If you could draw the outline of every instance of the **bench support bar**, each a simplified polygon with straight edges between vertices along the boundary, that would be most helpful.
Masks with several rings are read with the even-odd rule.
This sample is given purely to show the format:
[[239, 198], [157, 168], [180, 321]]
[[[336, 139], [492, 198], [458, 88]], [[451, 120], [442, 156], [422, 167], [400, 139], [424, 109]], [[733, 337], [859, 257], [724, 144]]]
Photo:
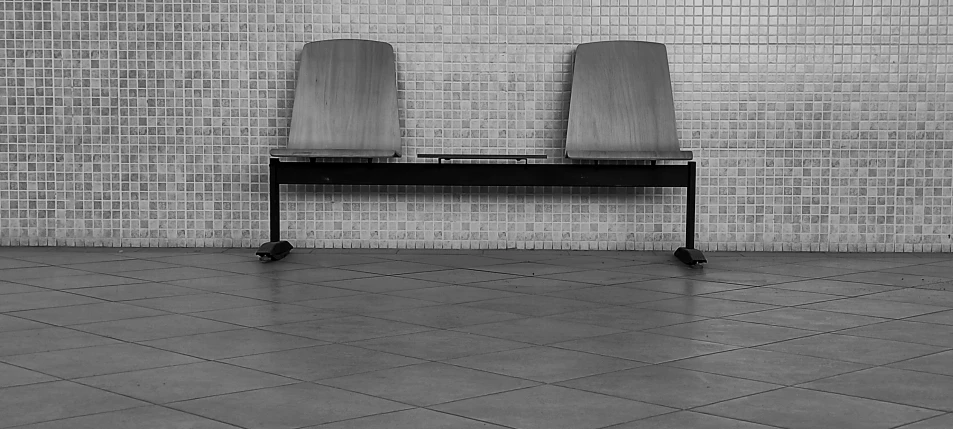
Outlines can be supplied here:
[[[602, 165], [580, 164], [472, 164], [408, 163], [282, 162], [279, 158], [270, 158], [270, 237], [272, 243], [280, 242], [280, 202], [279, 184], [448, 186], [465, 186], [604, 187], [678, 187], [687, 189], [686, 244], [676, 254], [684, 263], [691, 265], [706, 261], [702, 253], [694, 248], [695, 198], [695, 162], [679, 165]], [[686, 251], [692, 258], [678, 256]]]

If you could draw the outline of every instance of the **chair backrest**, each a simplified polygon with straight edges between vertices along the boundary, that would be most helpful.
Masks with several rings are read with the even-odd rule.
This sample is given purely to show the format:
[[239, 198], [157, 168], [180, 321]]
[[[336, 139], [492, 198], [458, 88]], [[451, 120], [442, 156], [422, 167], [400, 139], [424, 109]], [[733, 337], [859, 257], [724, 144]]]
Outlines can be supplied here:
[[396, 72], [394, 49], [390, 44], [376, 41], [343, 39], [311, 42], [304, 46], [300, 58], [288, 147], [271, 151], [272, 156], [329, 157], [392, 157], [400, 155], [400, 133], [398, 119]]
[[582, 44], [578, 46], [574, 56], [572, 86], [566, 147], [566, 157], [582, 159], [632, 159], [639, 160], [692, 159], [692, 152], [680, 150], [676, 129], [674, 103], [666, 49], [663, 44], [634, 41], [606, 41]]

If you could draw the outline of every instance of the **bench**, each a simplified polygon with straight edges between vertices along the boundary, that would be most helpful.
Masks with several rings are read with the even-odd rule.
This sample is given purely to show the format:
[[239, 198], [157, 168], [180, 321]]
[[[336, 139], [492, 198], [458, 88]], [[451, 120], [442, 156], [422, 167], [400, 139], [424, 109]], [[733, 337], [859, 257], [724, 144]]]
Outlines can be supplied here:
[[[674, 107], [665, 45], [643, 42], [599, 42], [580, 45], [575, 54], [565, 157], [586, 161], [574, 163], [531, 163], [545, 155], [497, 155], [417, 154], [417, 158], [438, 160], [434, 162], [404, 163], [378, 162], [382, 159], [401, 156], [397, 107], [396, 74], [393, 48], [387, 43], [362, 40], [330, 40], [307, 43], [301, 54], [288, 148], [272, 149], [269, 166], [270, 218], [270, 240], [257, 251], [262, 260], [282, 259], [292, 248], [289, 242], [280, 240], [280, 184], [496, 186], [640, 187], [679, 187], [687, 189], [686, 245], [674, 253], [682, 262], [692, 265], [706, 261], [703, 254], [694, 248], [695, 163], [658, 165], [659, 160], [690, 160], [693, 153], [679, 149], [675, 126]], [[452, 163], [460, 159], [518, 161], [493, 163]], [[598, 164], [610, 160], [652, 161], [648, 164]], [[368, 162], [340, 162], [325, 158], [359, 158]], [[306, 158], [302, 161], [281, 161], [281, 157]]]

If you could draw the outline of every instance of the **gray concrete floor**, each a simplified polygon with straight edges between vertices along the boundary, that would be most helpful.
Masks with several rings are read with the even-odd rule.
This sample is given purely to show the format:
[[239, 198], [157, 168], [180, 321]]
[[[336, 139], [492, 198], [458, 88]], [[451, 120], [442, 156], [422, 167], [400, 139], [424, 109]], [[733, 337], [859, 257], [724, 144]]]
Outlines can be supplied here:
[[684, 267], [667, 252], [296, 250], [285, 261], [263, 264], [247, 249], [128, 249], [0, 248], [0, 427], [45, 428], [509, 428], [531, 429], [642, 428], [951, 428], [953, 418], [953, 255], [941, 254], [708, 253], [710, 264], [701, 268]]

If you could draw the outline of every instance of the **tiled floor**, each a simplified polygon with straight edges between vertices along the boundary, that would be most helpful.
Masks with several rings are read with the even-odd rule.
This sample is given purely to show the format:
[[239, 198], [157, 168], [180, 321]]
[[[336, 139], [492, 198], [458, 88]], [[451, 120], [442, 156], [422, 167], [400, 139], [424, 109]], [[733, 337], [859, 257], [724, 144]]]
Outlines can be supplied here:
[[685, 268], [668, 253], [525, 251], [368, 251], [296, 250], [284, 261], [262, 264], [249, 249], [144, 249], [0, 248], [0, 428], [182, 428], [205, 429], [244, 428], [523, 428], [527, 429], [648, 428], [916, 428], [953, 428], [953, 254], [820, 254], [708, 253], [710, 263], [702, 268]]

